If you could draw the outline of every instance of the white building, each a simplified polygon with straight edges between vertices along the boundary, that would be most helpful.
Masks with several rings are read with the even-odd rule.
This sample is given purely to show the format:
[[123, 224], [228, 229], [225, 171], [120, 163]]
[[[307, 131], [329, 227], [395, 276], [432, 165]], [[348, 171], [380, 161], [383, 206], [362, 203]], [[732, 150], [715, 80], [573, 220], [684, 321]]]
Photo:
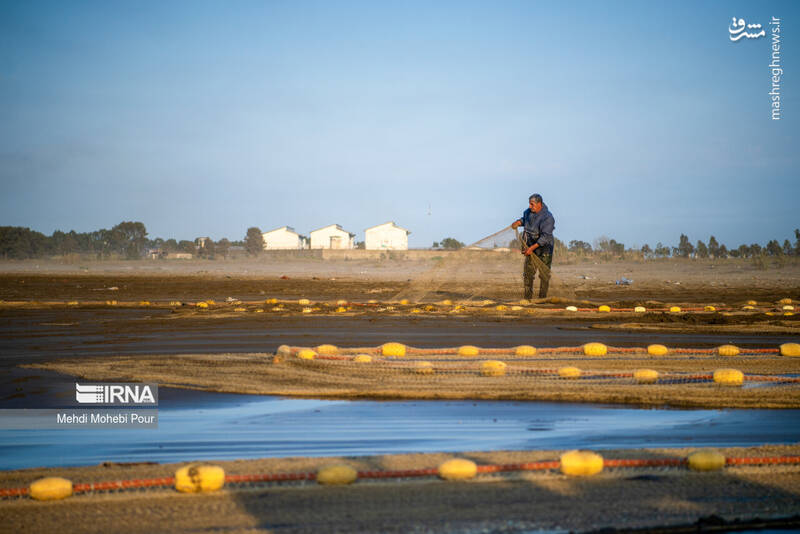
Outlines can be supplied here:
[[264, 250], [296, 250], [306, 248], [307, 243], [307, 239], [295, 232], [293, 228], [284, 225], [283, 227], [262, 233], [263, 243]]
[[310, 232], [310, 249], [353, 249], [355, 246], [354, 241], [355, 235], [344, 230], [337, 224], [333, 224]]
[[393, 222], [389, 222], [372, 227], [365, 230], [365, 248], [368, 250], [408, 250], [408, 236], [411, 232], [406, 229], [399, 227]]

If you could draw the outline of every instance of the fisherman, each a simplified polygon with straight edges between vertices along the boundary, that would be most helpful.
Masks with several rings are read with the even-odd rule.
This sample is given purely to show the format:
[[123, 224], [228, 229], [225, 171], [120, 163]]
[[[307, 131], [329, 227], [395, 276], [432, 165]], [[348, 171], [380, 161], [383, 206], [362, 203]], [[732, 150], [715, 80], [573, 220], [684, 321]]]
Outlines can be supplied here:
[[539, 273], [540, 285], [539, 298], [546, 298], [548, 290], [554, 243], [554, 218], [539, 194], [534, 194], [529, 197], [529, 206], [524, 212], [521, 218], [513, 222], [511, 228], [517, 228], [524, 225], [521, 252], [525, 257], [523, 274], [524, 288], [524, 298], [530, 300], [533, 294], [533, 288], [538, 260], [546, 266], [546, 271], [540, 264]]

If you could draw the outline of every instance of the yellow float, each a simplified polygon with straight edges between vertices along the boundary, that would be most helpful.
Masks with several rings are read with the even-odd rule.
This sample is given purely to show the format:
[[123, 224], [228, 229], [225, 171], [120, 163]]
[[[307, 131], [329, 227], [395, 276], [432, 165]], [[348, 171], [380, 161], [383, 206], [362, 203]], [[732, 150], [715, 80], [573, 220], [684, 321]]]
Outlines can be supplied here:
[[317, 473], [316, 479], [319, 484], [326, 485], [345, 485], [353, 483], [358, 477], [358, 472], [353, 468], [347, 465], [341, 464], [326, 466], [319, 469]]
[[796, 343], [785, 343], [780, 346], [780, 353], [782, 356], [795, 357], [800, 357], [800, 344]]
[[650, 384], [654, 383], [658, 381], [659, 375], [658, 371], [651, 369], [639, 369], [634, 371], [634, 378], [637, 383], [644, 384]]
[[565, 366], [567, 367], [562, 367], [558, 369], [558, 373], [559, 377], [566, 379], [573, 379], [580, 378], [581, 374], [581, 370], [579, 368], [572, 366]]
[[731, 357], [739, 355], [740, 351], [738, 347], [734, 345], [728, 345], [723, 345], [716, 348], [718, 356]]
[[715, 450], [701, 450], [691, 454], [687, 457], [689, 469], [696, 471], [712, 471], [722, 469], [726, 463], [726, 456]]
[[224, 485], [225, 479], [225, 473], [222, 467], [210, 465], [192, 465], [182, 467], [175, 472], [175, 489], [180, 492], [187, 493], [212, 492], [220, 489]]
[[507, 368], [507, 364], [501, 361], [495, 360], [486, 360], [481, 363], [481, 374], [484, 376], [505, 376]]
[[602, 471], [604, 462], [603, 457], [595, 452], [589, 451], [584, 451], [574, 450], [563, 454], [560, 459], [562, 473], [572, 476], [592, 476]]
[[583, 345], [583, 350], [585, 355], [590, 356], [605, 356], [607, 353], [607, 346], [601, 343], [591, 342]]
[[719, 369], [714, 371], [713, 376], [714, 382], [722, 386], [742, 386], [744, 379], [744, 375], [741, 370], [733, 369]]
[[534, 347], [529, 345], [523, 345], [515, 348], [515, 356], [526, 357], [535, 356], [538, 350]]
[[444, 462], [438, 466], [438, 473], [440, 477], [446, 480], [467, 480], [475, 477], [477, 473], [477, 465], [473, 462], [466, 459], [456, 458]]
[[52, 500], [59, 500], [71, 496], [73, 491], [73, 486], [71, 481], [67, 479], [59, 477], [45, 477], [37, 480], [30, 484], [29, 489], [29, 496], [34, 499], [43, 501]]
[[406, 346], [400, 343], [393, 342], [389, 342], [382, 345], [381, 352], [383, 356], [400, 357], [404, 357], [406, 354]]
[[300, 350], [297, 354], [297, 358], [304, 360], [314, 360], [318, 354], [314, 350], [306, 348]]
[[480, 349], [477, 347], [469, 345], [465, 345], [458, 348], [457, 354], [462, 357], [475, 356], [479, 355]]

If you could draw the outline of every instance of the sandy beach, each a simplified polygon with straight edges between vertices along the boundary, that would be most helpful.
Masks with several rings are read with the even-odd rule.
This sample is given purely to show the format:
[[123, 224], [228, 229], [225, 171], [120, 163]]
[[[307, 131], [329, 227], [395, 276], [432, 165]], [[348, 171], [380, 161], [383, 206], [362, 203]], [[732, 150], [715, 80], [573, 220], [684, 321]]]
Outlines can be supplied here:
[[[57, 529], [68, 523], [70, 532], [107, 532], [125, 525], [126, 532], [195, 532], [212, 530], [230, 532], [476, 532], [587, 531], [608, 527], [643, 528], [714, 525], [720, 529], [758, 519], [754, 525], [784, 517], [783, 524], [796, 528], [800, 482], [797, 466], [741, 466], [708, 473], [691, 472], [684, 467], [612, 468], [592, 477], [570, 477], [553, 470], [484, 475], [468, 481], [448, 482], [432, 477], [396, 480], [360, 480], [349, 486], [321, 486], [312, 481], [277, 485], [230, 487], [212, 494], [181, 494], [169, 488], [111, 493], [91, 493], [53, 502], [22, 500], [0, 501], [3, 532]], [[292, 458], [218, 463], [229, 474], [314, 472], [322, 466], [344, 463], [360, 471], [434, 468], [452, 457], [467, 458], [481, 465], [548, 461], [559, 458], [560, 451], [497, 451], [353, 458]], [[170, 476], [179, 465], [107, 465], [72, 469], [30, 470], [0, 474], [0, 484], [5, 487], [20, 486], [42, 475], [64, 476], [75, 483]], [[602, 450], [604, 459], [625, 458], [653, 459], [682, 458], [693, 449]], [[721, 450], [727, 456], [748, 457], [799, 454], [799, 447], [770, 447]]]
[[[53, 376], [86, 380], [153, 381], [165, 386], [220, 392], [336, 399], [458, 399], [611, 403], [658, 407], [799, 408], [798, 388], [788, 379], [798, 375], [800, 359], [781, 356], [778, 347], [800, 338], [799, 318], [782, 307], [800, 298], [800, 269], [792, 265], [763, 271], [745, 262], [665, 262], [562, 265], [553, 270], [558, 279], [550, 298], [520, 303], [518, 263], [491, 259], [439, 277], [436, 260], [368, 262], [242, 262], [219, 269], [215, 262], [93, 263], [84, 266], [25, 262], [0, 263], [0, 310], [5, 378], [1, 381], [3, 398], [16, 407], [46, 395]], [[470, 482], [452, 483], [432, 478], [328, 488], [309, 483], [287, 486], [229, 487], [216, 494], [186, 496], [169, 489], [81, 495], [50, 504], [21, 499], [1, 501], [6, 532], [67, 526], [70, 532], [106, 532], [125, 523], [127, 531], [326, 532], [511, 532], [656, 527], [791, 517], [800, 510], [798, 470], [794, 466], [738, 467], [717, 473], [696, 473], [674, 468], [608, 470], [592, 478], [569, 478], [555, 472], [482, 476]], [[340, 458], [275, 458], [221, 462], [229, 473], [313, 470], [326, 463], [344, 461], [359, 469], [429, 467], [455, 455], [469, 457], [480, 463], [504, 463], [557, 458], [561, 451], [467, 452]], [[25, 469], [0, 473], [3, 488], [25, 485], [38, 477], [53, 475], [84, 481], [172, 476], [176, 464], [112, 464], [73, 468]], [[507, 375], [483, 377], [478, 366], [485, 359], [504, 359], [498, 353], [467, 358], [443, 355], [381, 360], [377, 351], [374, 367], [353, 367], [348, 349], [376, 350], [390, 340], [429, 350], [467, 345], [506, 350]], [[328, 343], [343, 349], [343, 359], [305, 361], [277, 356], [279, 346], [312, 347]], [[731, 388], [708, 382], [709, 372], [728, 366], [768, 382]], [[688, 454], [691, 449], [603, 451], [605, 457], [670, 457]], [[731, 455], [796, 455], [798, 446], [769, 445], [763, 448], [728, 450]], [[670, 379], [656, 384], [637, 384], [628, 373], [641, 368], [654, 369]], [[585, 379], [572, 381], [539, 375], [568, 365], [582, 369]], [[579, 348], [590, 341], [622, 349], [602, 357], [587, 357]], [[508, 352], [520, 344], [542, 349], [535, 357], [521, 359]], [[661, 343], [678, 352], [658, 357], [645, 353], [650, 343]], [[735, 344], [744, 353], [726, 358], [713, 352], [722, 344]], [[414, 371], [422, 359], [434, 365], [433, 375]], [[633, 280], [631, 286], [614, 283], [622, 277]], [[633, 313], [633, 306], [646, 306], [647, 313]], [[609, 305], [611, 313], [598, 312], [599, 305]], [[569, 355], [551, 352], [571, 347]]]

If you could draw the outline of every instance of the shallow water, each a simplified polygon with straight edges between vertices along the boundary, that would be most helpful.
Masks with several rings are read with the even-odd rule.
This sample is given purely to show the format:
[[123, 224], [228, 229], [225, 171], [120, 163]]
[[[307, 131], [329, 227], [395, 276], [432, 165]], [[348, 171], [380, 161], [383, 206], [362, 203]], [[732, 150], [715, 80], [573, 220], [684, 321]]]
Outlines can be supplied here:
[[159, 429], [72, 430], [0, 430], [0, 470], [44, 466], [71, 466], [115, 462], [154, 462], [296, 456], [363, 455], [442, 451], [556, 449], [588, 448], [595, 449], [652, 447], [746, 446], [800, 441], [800, 410], [680, 410], [646, 409], [607, 405], [529, 402], [422, 401], [333, 401], [222, 394], [159, 388]]
[[[0, 469], [98, 464], [102, 462], [177, 461], [292, 456], [363, 455], [395, 453], [508, 449], [547, 449], [685, 446], [741, 446], [800, 441], [800, 410], [660, 410], [584, 404], [451, 401], [327, 401], [208, 393], [160, 388], [159, 429], [0, 431]], [[677, 346], [712, 346], [724, 343], [761, 347], [795, 339], [787, 336], [654, 334], [600, 331], [554, 322], [518, 323], [471, 319], [430, 320], [409, 324], [407, 319], [271, 318], [269, 323], [251, 317], [237, 321], [234, 329], [228, 321], [148, 321], [145, 317], [169, 314], [162, 310], [17, 310], [0, 314], [0, 408], [34, 408], [55, 396], [54, 385], [67, 382], [72, 393], [74, 378], [42, 370], [20, 368], [15, 365], [59, 358], [113, 355], [270, 351], [282, 343], [312, 346], [325, 342], [345, 346], [373, 346], [392, 339], [420, 347], [438, 347], [469, 343], [482, 346], [509, 346], [532, 343], [538, 346], [576, 345], [586, 341], [599, 341], [619, 346], [642, 345], [655, 340]]]

